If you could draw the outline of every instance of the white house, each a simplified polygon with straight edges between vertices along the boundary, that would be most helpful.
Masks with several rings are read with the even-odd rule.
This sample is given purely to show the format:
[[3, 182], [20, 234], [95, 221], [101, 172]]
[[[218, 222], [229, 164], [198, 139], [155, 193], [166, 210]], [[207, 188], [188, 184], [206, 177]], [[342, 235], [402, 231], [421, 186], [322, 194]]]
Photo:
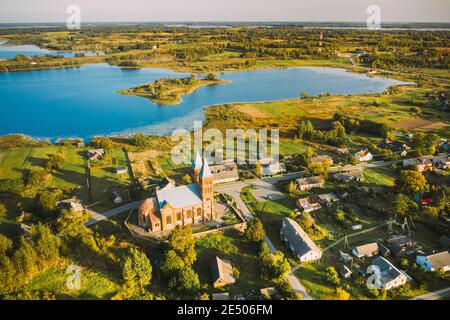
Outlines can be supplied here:
[[372, 263], [372, 265], [379, 268], [380, 273], [376, 280], [375, 284], [378, 289], [383, 289], [388, 290], [399, 287], [407, 283], [411, 278], [406, 274], [402, 271], [397, 268], [391, 263], [386, 259], [382, 257], [377, 257]]
[[296, 258], [301, 262], [315, 261], [321, 258], [322, 254], [321, 250], [317, 246], [309, 237], [301, 227], [293, 220], [289, 218], [285, 217], [283, 220], [281, 229], [280, 233], [282, 239], [290, 249]]
[[441, 270], [441, 269], [445, 272], [449, 271], [450, 269], [450, 255], [448, 251], [444, 251], [442, 252], [433, 254], [425, 256], [421, 255], [417, 255], [416, 259], [416, 263], [427, 271], [434, 271]]
[[286, 172], [286, 167], [284, 163], [283, 163], [277, 162], [279, 163], [275, 163], [263, 166], [262, 172], [262, 176], [273, 176], [281, 174], [285, 172]]
[[373, 156], [369, 151], [365, 150], [366, 151], [362, 150], [356, 153], [355, 154], [356, 160], [359, 162], [364, 162], [371, 161], [373, 158]]

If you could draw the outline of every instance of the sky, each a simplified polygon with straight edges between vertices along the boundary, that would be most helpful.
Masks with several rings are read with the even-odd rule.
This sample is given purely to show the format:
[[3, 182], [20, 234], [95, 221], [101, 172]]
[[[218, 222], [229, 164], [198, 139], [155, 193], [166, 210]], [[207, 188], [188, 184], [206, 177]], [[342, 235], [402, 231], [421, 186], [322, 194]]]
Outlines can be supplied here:
[[65, 22], [68, 16], [66, 10], [69, 5], [78, 5], [81, 10], [81, 22], [107, 22], [130, 21], [162, 22], [169, 21], [305, 21], [362, 22], [367, 20], [368, 16], [366, 10], [369, 5], [378, 5], [381, 10], [381, 22], [450, 22], [450, 0], [0, 0], [0, 23], [21, 22]]

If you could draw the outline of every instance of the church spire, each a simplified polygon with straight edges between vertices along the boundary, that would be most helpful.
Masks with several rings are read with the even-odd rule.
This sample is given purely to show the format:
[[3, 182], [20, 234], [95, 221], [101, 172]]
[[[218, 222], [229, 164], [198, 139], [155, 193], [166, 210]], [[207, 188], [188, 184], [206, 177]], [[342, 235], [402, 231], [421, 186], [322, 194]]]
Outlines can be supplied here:
[[196, 170], [200, 171], [202, 167], [202, 163], [203, 164], [201, 156], [199, 152], [197, 152], [196, 155], [195, 159], [192, 166], [194, 170]]
[[200, 174], [200, 178], [205, 178], [212, 177], [213, 175], [210, 170], [209, 165], [206, 159], [204, 159], [202, 168], [201, 169]]

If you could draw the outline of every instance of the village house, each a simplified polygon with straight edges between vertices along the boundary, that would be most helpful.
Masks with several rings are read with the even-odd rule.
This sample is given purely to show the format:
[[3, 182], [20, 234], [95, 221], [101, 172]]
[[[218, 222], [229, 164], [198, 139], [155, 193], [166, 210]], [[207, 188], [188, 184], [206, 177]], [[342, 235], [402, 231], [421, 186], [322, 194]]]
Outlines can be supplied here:
[[214, 179], [214, 184], [217, 184], [231, 182], [239, 180], [238, 168], [236, 163], [232, 162], [233, 163], [226, 163], [219, 165], [210, 166], [210, 169], [213, 175]]
[[339, 200], [338, 196], [333, 193], [326, 193], [328, 194], [323, 194], [318, 196], [321, 202], [326, 204], [327, 206], [331, 206], [331, 204], [338, 202], [339, 202]]
[[381, 142], [378, 146], [384, 149], [389, 149], [395, 152], [399, 152], [402, 157], [406, 156], [407, 154], [411, 149], [409, 146], [402, 142], [397, 140], [391, 141], [390, 139], [386, 139], [386, 140]]
[[341, 181], [347, 183], [351, 181], [356, 181], [358, 182], [362, 180], [363, 176], [363, 174], [361, 170], [353, 170], [355, 171], [337, 173], [333, 175], [333, 178], [338, 181]]
[[315, 188], [319, 188], [323, 187], [325, 183], [324, 179], [320, 176], [312, 176], [314, 177], [309, 177], [296, 179], [295, 183], [298, 190], [303, 191], [307, 191]]
[[127, 172], [127, 168], [124, 166], [120, 166], [115, 168], [115, 173], [119, 175], [124, 174], [128, 173]]
[[319, 202], [319, 198], [316, 196], [309, 196], [309, 197], [297, 199], [297, 207], [301, 209], [302, 211], [307, 212], [311, 212], [322, 208]]
[[373, 159], [373, 155], [368, 151], [366, 150], [362, 150], [354, 154], [357, 161], [360, 162], [367, 162], [372, 160]]
[[210, 265], [210, 270], [211, 274], [212, 284], [214, 288], [220, 288], [224, 286], [234, 284], [236, 280], [234, 278], [232, 265], [230, 261], [222, 259], [216, 256], [213, 260]]
[[334, 163], [333, 159], [330, 156], [324, 155], [320, 156], [316, 156], [312, 158], [311, 158], [310, 162], [313, 163], [317, 163], [324, 164], [328, 163], [330, 166], [334, 164]]
[[301, 262], [305, 262], [319, 260], [322, 255], [321, 251], [317, 246], [309, 237], [301, 227], [293, 220], [289, 218], [285, 217], [283, 220], [281, 229], [280, 234], [282, 239], [290, 249], [295, 257]]
[[285, 172], [286, 172], [286, 167], [284, 163], [278, 162], [279, 163], [275, 163], [264, 165], [262, 171], [262, 176], [265, 177], [269, 177], [281, 174]]
[[80, 200], [73, 198], [69, 199], [63, 200], [57, 202], [56, 204], [56, 208], [59, 210], [65, 210], [70, 211], [72, 210], [76, 212], [79, 212], [84, 210], [84, 208]]
[[404, 168], [413, 167], [417, 167], [418, 171], [422, 172], [429, 171], [433, 170], [433, 164], [431, 159], [427, 157], [416, 157], [418, 158], [409, 159], [405, 159], [402, 164]]
[[441, 252], [428, 255], [417, 255], [416, 260], [416, 264], [420, 266], [426, 270], [427, 271], [434, 271], [441, 270], [445, 272], [446, 272], [450, 270], [450, 255], [448, 251], [443, 251]]
[[437, 168], [445, 170], [450, 168], [450, 157], [447, 153], [446, 155], [441, 155], [433, 157], [432, 164]]
[[105, 153], [105, 150], [103, 149], [93, 149], [95, 150], [91, 150], [87, 151], [87, 158], [92, 161], [94, 161], [102, 159]]
[[410, 279], [410, 277], [400, 270], [396, 268], [393, 264], [383, 257], [378, 257], [371, 263], [380, 269], [380, 276], [377, 283], [379, 288], [384, 288], [385, 290], [389, 290], [403, 285], [407, 283]]
[[170, 184], [165, 188], [156, 191], [156, 196], [146, 199], [139, 209], [138, 216], [138, 223], [140, 227], [147, 228], [152, 232], [157, 231], [163, 231], [173, 229], [177, 225], [187, 225], [200, 223], [204, 221], [209, 221], [215, 219], [214, 202], [214, 188], [213, 190], [214, 178], [206, 159], [203, 161], [198, 153], [193, 164], [193, 179], [194, 183], [188, 185], [176, 187]]
[[415, 253], [418, 245], [407, 236], [405, 235], [401, 235], [399, 236], [394, 236], [390, 238], [387, 242], [388, 242], [389, 248], [394, 255], [395, 257], [400, 258]]
[[378, 255], [379, 251], [379, 248], [378, 243], [374, 242], [372, 243], [366, 244], [358, 246], [352, 248], [351, 251], [354, 256], [358, 258], [371, 257]]

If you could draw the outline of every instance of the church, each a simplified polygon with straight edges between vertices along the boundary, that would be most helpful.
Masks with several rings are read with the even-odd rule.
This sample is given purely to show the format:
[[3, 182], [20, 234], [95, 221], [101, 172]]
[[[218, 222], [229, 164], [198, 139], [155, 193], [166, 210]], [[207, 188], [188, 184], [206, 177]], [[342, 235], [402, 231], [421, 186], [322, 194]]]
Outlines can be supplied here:
[[176, 187], [170, 184], [164, 188], [156, 191], [156, 195], [151, 198], [147, 198], [139, 208], [138, 219], [139, 226], [147, 229], [151, 232], [162, 231], [174, 229], [178, 225], [183, 225], [197, 224], [202, 222], [211, 220], [215, 218], [214, 203], [214, 192], [213, 188], [214, 182], [214, 177], [206, 159], [203, 159], [198, 152], [192, 167], [193, 171], [192, 175], [193, 183], [188, 185]]

